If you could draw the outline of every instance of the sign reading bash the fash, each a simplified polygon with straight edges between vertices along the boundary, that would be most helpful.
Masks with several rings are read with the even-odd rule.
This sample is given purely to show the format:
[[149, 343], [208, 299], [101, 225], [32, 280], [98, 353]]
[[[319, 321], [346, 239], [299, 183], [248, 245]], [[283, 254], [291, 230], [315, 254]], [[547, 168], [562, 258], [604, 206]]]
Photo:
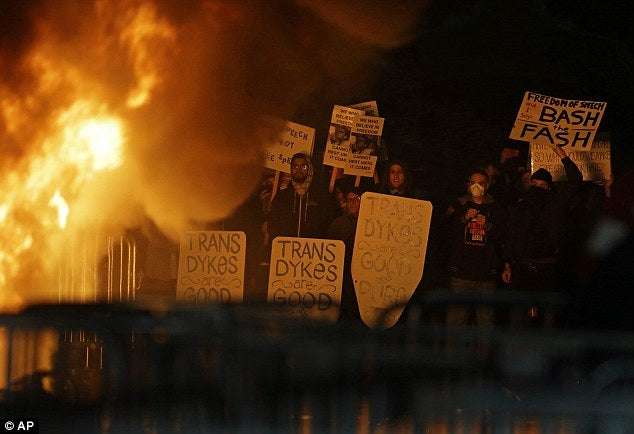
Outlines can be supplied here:
[[266, 149], [265, 162], [265, 166], [270, 169], [280, 171], [286, 173], [290, 173], [290, 160], [293, 155], [300, 152], [308, 155], [312, 154], [314, 142], [315, 132], [313, 128], [289, 121], [287, 121], [277, 141]]
[[[361, 318], [365, 324], [371, 327], [383, 326], [389, 328], [397, 322], [406, 304], [414, 292], [422, 277], [432, 211], [431, 202], [375, 193], [365, 192], [362, 197], [356, 232], [354, 250], [352, 260], [352, 272]], [[392, 307], [396, 305], [403, 305], [397, 309]]]
[[526, 91], [523, 100], [510, 134], [510, 138], [527, 142], [547, 145], [549, 144], [574, 150], [589, 151], [600, 123], [607, 104], [602, 102], [562, 99]]
[[377, 160], [377, 154], [384, 123], [384, 118], [369, 116], [360, 116], [355, 119], [351, 132], [350, 143], [350, 151], [348, 157], [348, 161], [344, 170], [345, 174], [360, 176], [373, 177]]
[[354, 125], [355, 118], [364, 114], [363, 111], [343, 106], [335, 105], [333, 109], [327, 142], [322, 164], [340, 168], [345, 168], [348, 160], [349, 145], [351, 130]]
[[181, 239], [177, 285], [177, 299], [198, 303], [216, 302], [227, 303], [243, 302], [244, 292], [244, 278], [246, 239], [244, 232], [226, 231], [190, 231]]
[[[575, 163], [583, 175], [583, 179], [587, 181], [603, 181], [609, 179], [611, 172], [611, 152], [609, 139], [597, 136], [590, 151], [582, 152], [577, 151], [569, 152], [568, 155]], [[531, 174], [542, 167], [551, 173], [554, 181], [566, 181], [565, 171], [560, 159], [555, 153], [550, 146], [538, 144], [532, 144], [530, 148]]]
[[270, 264], [268, 291], [268, 301], [274, 305], [287, 308], [294, 314], [314, 319], [337, 321], [339, 314], [339, 307], [341, 299], [343, 276], [343, 264], [345, 252], [345, 246], [342, 241], [321, 239], [285, 237], [278, 237], [273, 239]]

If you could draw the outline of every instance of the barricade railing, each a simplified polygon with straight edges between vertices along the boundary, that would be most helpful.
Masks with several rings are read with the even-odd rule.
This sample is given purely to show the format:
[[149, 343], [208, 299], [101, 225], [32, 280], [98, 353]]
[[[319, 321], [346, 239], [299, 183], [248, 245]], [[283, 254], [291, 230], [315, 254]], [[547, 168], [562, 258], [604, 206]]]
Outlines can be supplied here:
[[[344, 322], [334, 324], [316, 323], [289, 316], [270, 305], [179, 307], [156, 313], [127, 305], [57, 305], [32, 307], [19, 314], [0, 316], [0, 369], [2, 390], [0, 408], [2, 416], [30, 413], [40, 418], [40, 432], [368, 432], [452, 432], [465, 431], [518, 433], [523, 432], [628, 432], [634, 425], [634, 388], [629, 384], [634, 378], [634, 335], [534, 328], [448, 327], [424, 319], [432, 304], [469, 302], [466, 298], [434, 295], [435, 299], [409, 306], [402, 321], [390, 330], [370, 330], [358, 323]], [[534, 303], [530, 296], [519, 304]]]

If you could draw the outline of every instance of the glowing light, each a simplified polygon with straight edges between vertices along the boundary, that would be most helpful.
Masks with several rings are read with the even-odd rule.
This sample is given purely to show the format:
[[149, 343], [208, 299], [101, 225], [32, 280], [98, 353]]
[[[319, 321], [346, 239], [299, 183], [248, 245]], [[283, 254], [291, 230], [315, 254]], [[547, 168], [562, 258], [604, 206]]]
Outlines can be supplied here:
[[0, 207], [0, 223], [4, 222], [8, 216], [9, 208], [8, 204], [1, 204]]
[[64, 229], [66, 226], [69, 213], [69, 207], [66, 201], [57, 189], [49, 202], [49, 205], [57, 209], [58, 224], [61, 229]]
[[[117, 2], [94, 1], [94, 7], [85, 9], [95, 25], [84, 26], [80, 38], [59, 38], [56, 25], [49, 26], [45, 17], [21, 64], [33, 79], [29, 87], [9, 87], [0, 79], [0, 137], [3, 147], [3, 164], [0, 176], [0, 312], [33, 297], [39, 280], [51, 277], [56, 271], [66, 238], [79, 228], [88, 225], [89, 211], [81, 209], [91, 188], [100, 183], [118, 182], [119, 177], [98, 176], [103, 172], [115, 170], [124, 164], [127, 140], [132, 134], [124, 120], [130, 108], [137, 108], [148, 103], [161, 84], [164, 70], [170, 67], [173, 53], [177, 48], [177, 28], [161, 16], [153, 2], [141, 0]], [[64, 17], [51, 18], [53, 24], [61, 24]], [[121, 88], [120, 83], [128, 83], [126, 88]], [[100, 74], [107, 69], [107, 78]]]
[[69, 224], [69, 216], [75, 200], [82, 194], [83, 189], [98, 172], [118, 168], [123, 162], [124, 135], [121, 121], [108, 112], [107, 108], [92, 101], [79, 99], [57, 115], [52, 132], [43, 138], [39, 152], [34, 152], [25, 164], [16, 166], [0, 179], [0, 222], [2, 226], [0, 233], [0, 310], [17, 306], [21, 303], [10, 285], [25, 271], [24, 265], [44, 251], [52, 252], [56, 247], [51, 244], [52, 237], [57, 231], [66, 230]]
[[88, 121], [80, 125], [78, 131], [78, 137], [81, 141], [86, 143], [92, 155], [92, 169], [98, 171], [116, 168], [120, 166], [122, 161], [122, 137], [120, 125], [116, 120], [109, 119], [107, 120], [94, 120]]

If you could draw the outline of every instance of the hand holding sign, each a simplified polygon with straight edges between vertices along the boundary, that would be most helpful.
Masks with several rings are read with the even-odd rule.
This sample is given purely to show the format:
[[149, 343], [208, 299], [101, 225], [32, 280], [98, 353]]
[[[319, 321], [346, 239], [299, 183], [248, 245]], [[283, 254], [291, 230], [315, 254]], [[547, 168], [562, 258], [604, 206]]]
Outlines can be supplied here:
[[551, 148], [560, 159], [566, 158], [567, 155], [565, 151], [562, 147], [553, 144], [549, 144]]

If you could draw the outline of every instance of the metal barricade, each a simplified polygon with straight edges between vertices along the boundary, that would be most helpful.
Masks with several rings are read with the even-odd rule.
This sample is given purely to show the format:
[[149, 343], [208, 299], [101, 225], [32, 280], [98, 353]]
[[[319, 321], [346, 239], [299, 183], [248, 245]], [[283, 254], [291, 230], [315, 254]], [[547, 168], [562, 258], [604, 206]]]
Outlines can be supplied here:
[[270, 306], [229, 306], [181, 307], [158, 313], [120, 304], [74, 304], [31, 307], [20, 314], [0, 316], [0, 369], [2, 389], [0, 413], [3, 417], [20, 414], [39, 418], [40, 432], [89, 433], [189, 433], [193, 432], [270, 433], [452, 433], [462, 432], [507, 433], [604, 433], [634, 432], [634, 388], [629, 384], [634, 377], [634, 336], [522, 328], [446, 328], [423, 320], [432, 299], [410, 307], [403, 321], [390, 330], [369, 330], [357, 323], [320, 324], [300, 321]]

